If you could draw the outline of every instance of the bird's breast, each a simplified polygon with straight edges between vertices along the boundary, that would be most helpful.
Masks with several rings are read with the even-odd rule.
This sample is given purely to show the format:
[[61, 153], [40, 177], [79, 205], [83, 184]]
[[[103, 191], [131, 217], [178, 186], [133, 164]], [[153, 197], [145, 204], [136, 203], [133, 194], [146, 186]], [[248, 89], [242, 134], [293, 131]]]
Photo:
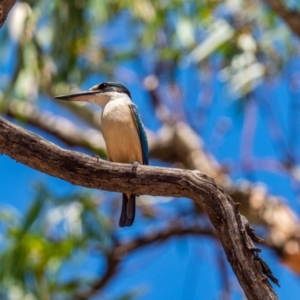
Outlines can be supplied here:
[[130, 108], [130, 101], [121, 101], [115, 100], [108, 103], [104, 108], [102, 112], [102, 130], [106, 145], [108, 157], [110, 161], [124, 163], [131, 163], [134, 161], [143, 162], [141, 145], [137, 127]]

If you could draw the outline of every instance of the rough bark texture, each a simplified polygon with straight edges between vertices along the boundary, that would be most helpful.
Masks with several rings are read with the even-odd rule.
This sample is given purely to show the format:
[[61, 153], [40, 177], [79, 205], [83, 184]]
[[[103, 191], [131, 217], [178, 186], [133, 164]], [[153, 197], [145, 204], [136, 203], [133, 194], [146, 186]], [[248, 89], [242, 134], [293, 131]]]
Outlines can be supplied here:
[[188, 197], [197, 203], [208, 215], [223, 246], [228, 259], [248, 299], [278, 299], [264, 273], [268, 275], [272, 280], [276, 281], [268, 267], [258, 256], [258, 249], [254, 247], [252, 242], [255, 238], [245, 221], [241, 217], [233, 201], [213, 179], [198, 171], [144, 166], [139, 166], [135, 172], [131, 165], [112, 163], [79, 153], [63, 149], [32, 133], [27, 131], [0, 118], [0, 152], [8, 155], [12, 158], [28, 166], [48, 174], [62, 179], [74, 184], [92, 188], [138, 194], [147, 194], [155, 196]]
[[5, 21], [9, 12], [13, 6], [15, 4], [16, 0], [0, 0], [0, 28], [1, 28]]
[[[151, 158], [157, 158], [175, 164], [180, 161], [180, 168], [196, 169], [215, 179], [219, 183], [224, 186], [226, 191], [235, 202], [240, 204], [239, 209], [242, 214], [246, 216], [251, 224], [256, 224], [265, 228], [265, 244], [275, 252], [283, 263], [300, 276], [300, 231], [299, 220], [297, 216], [288, 205], [286, 201], [268, 193], [267, 188], [245, 181], [241, 185], [236, 185], [229, 180], [226, 169], [221, 167], [214, 158], [204, 151], [202, 139], [185, 123], [179, 122], [173, 126], [165, 125], [155, 134], [147, 132], [150, 154]], [[21, 120], [58, 138], [69, 146], [84, 147], [101, 156], [105, 156], [105, 144], [100, 131], [93, 128], [100, 128], [100, 118], [97, 111], [91, 111], [82, 106], [80, 111], [76, 109], [76, 113], [81, 119], [90, 121], [91, 128], [84, 129], [67, 119], [53, 114], [49, 111], [40, 110], [31, 103], [11, 99], [9, 105], [4, 105], [4, 101], [0, 97], [0, 108], [2, 106], [2, 112], [13, 118]], [[278, 171], [288, 172], [283, 163]], [[143, 206], [143, 210], [149, 211], [149, 207]], [[202, 210], [197, 205], [197, 211]], [[73, 103], [72, 107], [77, 106]]]

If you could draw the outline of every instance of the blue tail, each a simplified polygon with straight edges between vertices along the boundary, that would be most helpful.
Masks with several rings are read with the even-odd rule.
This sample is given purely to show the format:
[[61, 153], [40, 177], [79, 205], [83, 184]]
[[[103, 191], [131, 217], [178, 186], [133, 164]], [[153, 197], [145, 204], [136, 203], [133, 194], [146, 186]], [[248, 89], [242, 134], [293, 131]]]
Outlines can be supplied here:
[[130, 226], [133, 224], [135, 216], [136, 196], [134, 195], [130, 195], [129, 199], [126, 194], [123, 194], [122, 206], [121, 217], [120, 215], [119, 226], [122, 227]]

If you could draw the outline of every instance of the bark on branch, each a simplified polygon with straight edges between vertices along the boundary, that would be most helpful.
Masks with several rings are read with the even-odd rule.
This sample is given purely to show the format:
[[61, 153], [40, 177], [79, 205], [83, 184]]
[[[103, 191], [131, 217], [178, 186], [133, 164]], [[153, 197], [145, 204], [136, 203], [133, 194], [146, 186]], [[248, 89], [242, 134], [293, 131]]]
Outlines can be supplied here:
[[[152, 158], [162, 159], [171, 163], [182, 163], [182, 168], [197, 169], [213, 178], [225, 187], [226, 191], [236, 203], [240, 203], [239, 209], [247, 218], [253, 224], [264, 226], [266, 243], [279, 257], [281, 261], [300, 276], [300, 228], [298, 218], [285, 201], [269, 194], [265, 188], [245, 181], [239, 185], [235, 185], [229, 180], [225, 170], [209, 154], [204, 151], [202, 139], [185, 123], [178, 122], [171, 126], [165, 125], [155, 134], [148, 131], [148, 138], [150, 154]], [[2, 112], [9, 116], [41, 129], [59, 139], [69, 146], [79, 146], [88, 149], [102, 157], [105, 151], [105, 145], [101, 131], [92, 128], [101, 126], [94, 120], [100, 120], [99, 116], [95, 117], [96, 113], [84, 108], [84, 120], [89, 119], [93, 126], [88, 129], [79, 127], [68, 119], [55, 115], [48, 111], [39, 110], [36, 106], [28, 102], [13, 100], [6, 106], [0, 96], [0, 107], [3, 106]], [[283, 163], [276, 162], [281, 171], [288, 172]], [[289, 174], [295, 180], [293, 173]], [[197, 205], [196, 210], [201, 210]]]
[[7, 16], [9, 12], [13, 6], [15, 4], [16, 0], [0, 0], [0, 29], [6, 20]]
[[208, 215], [224, 248], [227, 257], [248, 299], [278, 299], [265, 275], [276, 281], [271, 272], [258, 255], [259, 249], [255, 248], [250, 236], [248, 235], [249, 229], [238, 212], [237, 207], [221, 186], [217, 184], [215, 180], [198, 171], [144, 166], [139, 166], [135, 172], [131, 165], [112, 163], [79, 153], [63, 149], [24, 129], [0, 118], [0, 152], [5, 154], [22, 163], [37, 170], [62, 179], [76, 185], [105, 190], [132, 193], [140, 195], [145, 194], [156, 196], [187, 197], [196, 202]]

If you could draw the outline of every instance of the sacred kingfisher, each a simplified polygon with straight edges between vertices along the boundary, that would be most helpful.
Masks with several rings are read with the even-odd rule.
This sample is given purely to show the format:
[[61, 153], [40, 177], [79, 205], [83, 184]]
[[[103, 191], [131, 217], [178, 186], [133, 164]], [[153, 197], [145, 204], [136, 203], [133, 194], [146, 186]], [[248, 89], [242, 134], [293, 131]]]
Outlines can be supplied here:
[[[94, 86], [87, 91], [71, 94], [57, 96], [54, 98], [62, 100], [81, 101], [94, 103], [102, 107], [101, 122], [103, 136], [106, 144], [108, 161], [123, 163], [137, 163], [148, 165], [149, 156], [147, 138], [142, 120], [136, 105], [132, 102], [131, 95], [128, 89], [120, 83], [110, 82], [104, 82]], [[131, 226], [133, 223], [135, 215], [135, 199], [136, 195], [127, 194], [123, 194], [122, 209], [119, 224], [120, 227]]]

